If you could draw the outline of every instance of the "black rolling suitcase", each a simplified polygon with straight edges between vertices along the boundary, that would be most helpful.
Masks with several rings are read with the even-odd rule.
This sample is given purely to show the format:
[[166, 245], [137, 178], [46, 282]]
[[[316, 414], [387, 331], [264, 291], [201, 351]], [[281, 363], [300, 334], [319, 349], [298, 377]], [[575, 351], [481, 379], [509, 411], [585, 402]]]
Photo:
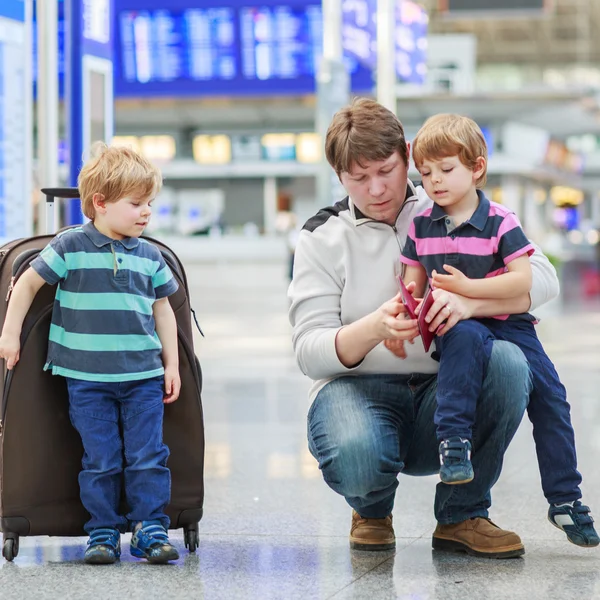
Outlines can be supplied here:
[[[23, 324], [20, 359], [13, 371], [7, 371], [3, 360], [0, 414], [0, 524], [3, 534], [3, 557], [10, 562], [18, 553], [20, 536], [85, 536], [83, 527], [89, 516], [80, 501], [78, 480], [83, 452], [81, 442], [69, 419], [67, 390], [65, 380], [44, 370], [55, 286], [44, 285], [39, 291]], [[192, 318], [186, 274], [180, 261], [172, 251], [157, 240], [146, 238], [159, 248], [179, 284], [179, 290], [169, 298], [175, 314], [178, 328], [181, 392], [177, 402], [165, 406], [164, 439], [170, 450], [169, 465], [172, 481], [171, 501], [166, 511], [171, 520], [171, 529], [183, 528], [186, 547], [193, 553], [198, 545], [198, 524], [203, 514], [203, 497], [204, 431], [201, 399], [202, 373], [193, 347]], [[14, 283], [54, 235], [44, 235], [12, 241], [0, 248], [0, 323], [4, 322], [10, 291]], [[49, 218], [53, 212], [54, 198], [79, 198], [77, 188], [44, 189]]]

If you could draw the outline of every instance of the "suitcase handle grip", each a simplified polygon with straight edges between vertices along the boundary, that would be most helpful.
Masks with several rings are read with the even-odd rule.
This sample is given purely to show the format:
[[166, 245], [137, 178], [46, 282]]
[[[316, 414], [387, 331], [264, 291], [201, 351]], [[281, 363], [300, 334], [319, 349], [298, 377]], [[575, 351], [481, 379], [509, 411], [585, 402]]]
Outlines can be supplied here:
[[70, 199], [76, 199], [80, 198], [80, 194], [78, 188], [74, 187], [66, 187], [64, 188], [42, 188], [41, 192], [45, 194], [46, 198], [46, 233], [49, 234], [55, 232], [54, 213], [54, 206], [55, 198]]
[[76, 199], [80, 197], [78, 188], [69, 187], [67, 188], [42, 188], [41, 191], [46, 197], [46, 202], [54, 202], [54, 198], [72, 199]]

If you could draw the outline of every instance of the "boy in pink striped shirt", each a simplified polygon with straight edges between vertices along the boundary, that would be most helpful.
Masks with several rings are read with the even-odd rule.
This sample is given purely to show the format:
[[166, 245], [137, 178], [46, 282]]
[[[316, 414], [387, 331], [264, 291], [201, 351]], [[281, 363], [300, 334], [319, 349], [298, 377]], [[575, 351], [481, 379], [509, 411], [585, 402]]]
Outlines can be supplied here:
[[[411, 226], [401, 258], [406, 267], [403, 281], [416, 283], [415, 296], [422, 297], [427, 284], [466, 297], [484, 299], [509, 299], [529, 292], [531, 285], [531, 268], [528, 256], [534, 252], [515, 214], [504, 207], [488, 200], [479, 188], [486, 184], [487, 148], [482, 131], [472, 119], [456, 115], [442, 114], [430, 118], [419, 131], [413, 142], [413, 160], [423, 179], [423, 185], [435, 206], [416, 216]], [[564, 531], [571, 542], [584, 547], [593, 547], [600, 543], [589, 508], [581, 503], [581, 476], [577, 469], [574, 434], [565, 389], [536, 335], [533, 316], [528, 313], [513, 315], [496, 315], [489, 318], [462, 320], [450, 329], [442, 328], [435, 341], [440, 363], [437, 388], [435, 423], [440, 444], [440, 478], [445, 484], [467, 484], [475, 477], [470, 453], [477, 462], [477, 445], [485, 443], [486, 432], [473, 431], [477, 400], [480, 395], [494, 339], [515, 343], [523, 352], [530, 365], [533, 387], [528, 407], [528, 414], [532, 424], [544, 494], [550, 504], [548, 516], [551, 523]]]

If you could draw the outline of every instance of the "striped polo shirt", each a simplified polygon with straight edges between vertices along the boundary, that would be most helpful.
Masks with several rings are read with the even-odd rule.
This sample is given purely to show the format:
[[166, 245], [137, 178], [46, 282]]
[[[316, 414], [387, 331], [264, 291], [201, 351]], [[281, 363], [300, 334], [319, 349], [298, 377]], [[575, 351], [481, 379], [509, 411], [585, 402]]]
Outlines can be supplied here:
[[162, 347], [155, 330], [153, 305], [156, 300], [170, 295], [177, 290], [178, 285], [160, 252], [153, 244], [138, 238], [112, 239], [102, 234], [90, 222], [80, 227], [72, 228], [58, 234], [51, 242], [31, 263], [31, 267], [49, 284], [58, 284], [54, 304], [50, 329], [47, 361], [44, 370], [51, 369], [53, 374], [89, 381], [114, 382], [141, 380], [163, 375], [164, 371], [161, 355]]
[[[471, 279], [478, 279], [492, 277], [507, 272], [506, 265], [520, 256], [533, 254], [534, 249], [523, 231], [516, 215], [506, 207], [488, 200], [482, 192], [478, 190], [479, 205], [469, 220], [457, 226], [438, 204], [418, 214], [410, 227], [405, 245], [402, 252], [401, 261], [408, 265], [423, 265], [431, 282], [433, 270], [444, 274], [443, 264], [454, 266]], [[512, 315], [511, 318], [532, 320], [531, 315], [526, 314]], [[506, 320], [510, 315], [500, 315], [495, 318]]]

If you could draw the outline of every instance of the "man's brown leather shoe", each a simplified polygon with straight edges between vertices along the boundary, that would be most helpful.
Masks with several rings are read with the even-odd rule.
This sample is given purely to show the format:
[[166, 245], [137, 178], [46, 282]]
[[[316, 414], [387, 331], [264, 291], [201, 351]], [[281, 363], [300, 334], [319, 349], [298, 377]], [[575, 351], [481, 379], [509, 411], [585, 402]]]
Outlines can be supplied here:
[[477, 517], [455, 524], [438, 524], [432, 538], [432, 545], [434, 549], [440, 550], [464, 552], [473, 556], [493, 558], [511, 558], [523, 555], [525, 550], [520, 538], [516, 533], [501, 529], [487, 518]]
[[377, 551], [394, 550], [396, 545], [395, 540], [395, 536], [392, 523], [392, 515], [379, 519], [361, 517], [356, 511], [353, 511], [352, 518], [352, 523], [350, 535], [350, 548], [356, 550]]

